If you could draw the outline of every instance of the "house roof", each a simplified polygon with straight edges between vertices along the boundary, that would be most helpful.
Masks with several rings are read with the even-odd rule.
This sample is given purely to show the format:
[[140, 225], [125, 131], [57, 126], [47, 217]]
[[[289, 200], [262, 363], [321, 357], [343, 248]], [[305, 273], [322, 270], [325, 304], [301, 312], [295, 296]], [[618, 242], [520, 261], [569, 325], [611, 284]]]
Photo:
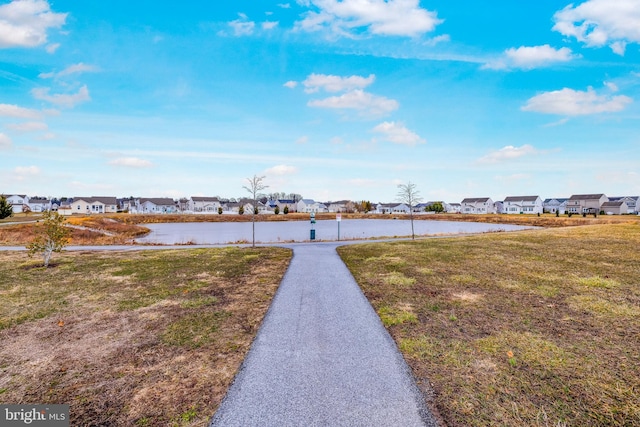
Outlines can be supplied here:
[[157, 206], [175, 206], [175, 202], [173, 199], [169, 198], [141, 198], [140, 201], [141, 205], [143, 203], [149, 202], [156, 205]]
[[41, 203], [47, 203], [51, 202], [47, 199], [45, 198], [30, 198], [29, 201], [30, 204]]
[[549, 199], [545, 199], [543, 203], [547, 204], [554, 200], [560, 202], [558, 203], [563, 203], [567, 201], [569, 199], [565, 198], [551, 198]]
[[219, 198], [217, 197], [208, 197], [192, 196], [191, 199], [192, 201], [197, 202], [219, 202]]
[[117, 205], [117, 201], [116, 197], [102, 196], [92, 196], [90, 197], [75, 197], [73, 198], [73, 202], [78, 202], [76, 201], [82, 200], [88, 203], [92, 203], [99, 202], [106, 205]]
[[24, 198], [28, 197], [26, 195], [16, 194], [0, 194], [3, 196], [7, 198], [14, 196], [21, 197], [19, 198]]
[[601, 193], [602, 194], [591, 194], [573, 195], [568, 199], [570, 200], [598, 200], [603, 197], [607, 197], [605, 195]]
[[617, 201], [613, 201], [605, 202], [602, 204], [603, 209], [605, 207], [620, 207], [624, 204], [626, 204], [626, 202], [621, 200]]
[[538, 196], [509, 196], [504, 199], [505, 202], [514, 202], [519, 201], [534, 202], [540, 197]]
[[479, 202], [486, 203], [490, 201], [488, 200], [492, 200], [488, 197], [482, 197], [480, 198], [466, 198], [462, 200], [462, 203], [477, 203]]
[[305, 204], [309, 205], [310, 204], [315, 204], [316, 202], [312, 199], [302, 199], [301, 201]]
[[278, 203], [287, 204], [294, 204], [297, 203], [293, 200], [289, 199], [278, 199], [277, 201]]

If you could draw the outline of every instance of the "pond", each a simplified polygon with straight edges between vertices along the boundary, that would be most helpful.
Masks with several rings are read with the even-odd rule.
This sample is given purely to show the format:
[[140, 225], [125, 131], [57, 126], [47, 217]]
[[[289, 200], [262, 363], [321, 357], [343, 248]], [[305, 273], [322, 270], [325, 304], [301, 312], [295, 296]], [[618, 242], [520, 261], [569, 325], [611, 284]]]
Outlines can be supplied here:
[[[207, 244], [250, 243], [252, 239], [252, 223], [220, 222], [170, 223], [145, 224], [151, 231], [147, 236], [135, 240], [142, 244]], [[314, 224], [316, 241], [350, 240], [391, 237], [407, 237], [411, 235], [411, 224], [409, 220], [354, 219], [338, 222], [334, 220], [322, 220]], [[532, 228], [524, 226], [467, 222], [416, 220], [414, 224], [416, 236], [426, 236], [466, 234], [520, 230]], [[256, 243], [277, 243], [310, 241], [311, 224], [307, 221], [285, 221], [281, 222], [255, 222], [255, 235]]]

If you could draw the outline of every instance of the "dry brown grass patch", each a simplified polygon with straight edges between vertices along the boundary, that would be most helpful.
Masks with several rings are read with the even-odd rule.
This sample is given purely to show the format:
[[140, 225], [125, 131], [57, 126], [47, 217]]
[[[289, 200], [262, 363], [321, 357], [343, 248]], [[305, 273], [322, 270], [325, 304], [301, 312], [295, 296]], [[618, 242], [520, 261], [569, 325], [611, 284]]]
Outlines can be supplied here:
[[[435, 393], [434, 406], [449, 426], [562, 426], [623, 426], [640, 425], [640, 229], [640, 223], [634, 223], [551, 229], [456, 238], [343, 247], [338, 250], [378, 313], [397, 315], [398, 302], [410, 302], [415, 309], [416, 322], [385, 322], [420, 384], [432, 384]], [[380, 279], [392, 274], [415, 279], [413, 286], [399, 287]], [[384, 261], [399, 257], [405, 261], [404, 266]]]
[[72, 425], [156, 426], [205, 424], [215, 411], [246, 353], [288, 264], [290, 251], [282, 249], [227, 249], [115, 253], [63, 253], [55, 269], [25, 268], [25, 253], [0, 253], [0, 297], [5, 303], [0, 308], [0, 402], [66, 403], [71, 405]]

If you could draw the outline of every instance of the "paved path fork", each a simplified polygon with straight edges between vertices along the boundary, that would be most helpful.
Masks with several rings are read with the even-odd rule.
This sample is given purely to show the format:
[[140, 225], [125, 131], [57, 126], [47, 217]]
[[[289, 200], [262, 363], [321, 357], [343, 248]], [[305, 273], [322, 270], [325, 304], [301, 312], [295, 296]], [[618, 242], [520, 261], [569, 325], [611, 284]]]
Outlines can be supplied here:
[[220, 407], [212, 419], [212, 426], [436, 426], [434, 419], [426, 407], [409, 369], [392, 340], [335, 250], [338, 244], [295, 245], [293, 258], [253, 344], [241, 368]]

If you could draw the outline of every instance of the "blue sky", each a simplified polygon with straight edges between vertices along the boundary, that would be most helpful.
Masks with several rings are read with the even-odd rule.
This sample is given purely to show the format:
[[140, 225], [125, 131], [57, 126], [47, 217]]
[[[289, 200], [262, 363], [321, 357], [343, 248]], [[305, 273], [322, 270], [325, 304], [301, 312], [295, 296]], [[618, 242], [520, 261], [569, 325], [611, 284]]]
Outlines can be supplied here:
[[247, 176], [264, 175], [270, 192], [294, 192], [323, 202], [342, 199], [394, 201], [399, 183], [414, 182], [424, 199], [458, 202], [465, 197], [491, 197], [496, 201], [512, 195], [539, 195], [544, 198], [603, 192], [609, 196], [640, 195], [640, 1], [611, 0], [518, 2], [512, 1], [323, 0], [203, 2], [22, 0], [0, 3], [0, 192], [69, 197], [87, 195], [188, 197], [194, 195], [244, 197]]

